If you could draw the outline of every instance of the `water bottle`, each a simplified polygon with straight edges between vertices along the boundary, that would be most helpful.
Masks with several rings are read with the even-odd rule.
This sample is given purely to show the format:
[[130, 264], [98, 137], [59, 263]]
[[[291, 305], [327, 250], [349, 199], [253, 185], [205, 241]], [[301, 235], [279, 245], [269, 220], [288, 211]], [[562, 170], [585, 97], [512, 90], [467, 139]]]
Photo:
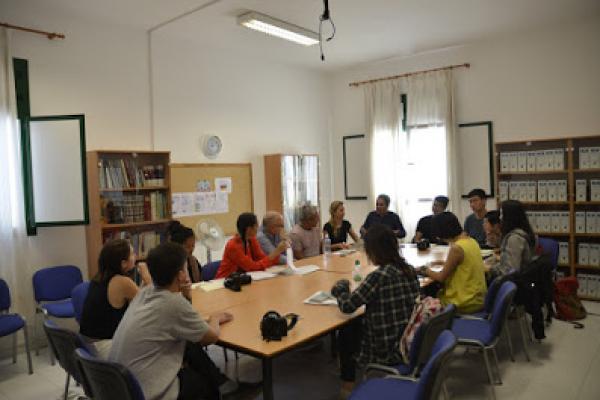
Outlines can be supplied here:
[[331, 254], [331, 240], [328, 235], [329, 234], [325, 234], [325, 236], [323, 240], [323, 253], [326, 258], [330, 256]]
[[352, 273], [353, 279], [354, 281], [358, 282], [362, 280], [362, 277], [360, 271], [360, 260], [356, 259], [355, 262], [353, 270], [353, 275]]

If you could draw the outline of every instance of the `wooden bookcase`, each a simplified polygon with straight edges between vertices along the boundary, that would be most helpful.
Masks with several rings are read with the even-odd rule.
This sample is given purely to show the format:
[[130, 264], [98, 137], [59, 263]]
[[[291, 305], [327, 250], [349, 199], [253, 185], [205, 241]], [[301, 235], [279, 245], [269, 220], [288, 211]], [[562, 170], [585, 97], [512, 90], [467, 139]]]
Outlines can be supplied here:
[[[562, 243], [568, 243], [568, 256], [559, 261], [559, 270], [568, 275], [577, 276], [580, 283], [580, 298], [600, 301], [600, 210], [600, 179], [600, 136], [586, 136], [496, 143], [495, 148], [496, 189], [498, 206], [507, 198], [519, 200], [525, 205], [533, 228], [540, 237], [550, 237]], [[581, 212], [591, 221], [581, 232]], [[581, 257], [587, 251], [587, 262], [583, 263]], [[580, 244], [590, 244], [589, 249], [581, 248]], [[584, 197], [582, 197], [582, 183], [585, 179]], [[589, 259], [596, 250], [594, 259]], [[580, 182], [578, 191], [576, 181]], [[592, 180], [594, 188], [592, 192]], [[535, 186], [529, 182], [535, 182]]]
[[124, 238], [130, 240], [139, 260], [143, 260], [148, 250], [155, 245], [166, 240], [166, 227], [172, 218], [171, 199], [170, 152], [154, 151], [99, 151], [87, 151], [87, 176], [90, 222], [86, 229], [88, 272], [90, 279], [96, 274], [99, 254], [104, 242], [112, 238]]

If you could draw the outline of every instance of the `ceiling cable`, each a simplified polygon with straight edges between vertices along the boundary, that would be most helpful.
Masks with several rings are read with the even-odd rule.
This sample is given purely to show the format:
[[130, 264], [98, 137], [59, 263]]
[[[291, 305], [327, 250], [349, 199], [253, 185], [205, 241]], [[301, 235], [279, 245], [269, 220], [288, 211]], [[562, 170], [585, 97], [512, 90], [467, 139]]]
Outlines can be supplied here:
[[323, 13], [319, 18], [319, 43], [321, 58], [322, 61], [325, 61], [325, 58], [323, 50], [323, 45], [322, 26], [324, 21], [329, 21], [332, 28], [332, 32], [331, 36], [326, 39], [326, 41], [331, 41], [335, 36], [336, 32], [336, 28], [334, 23], [331, 18], [328, 4], [328, 0], [323, 0], [324, 4], [324, 9]]

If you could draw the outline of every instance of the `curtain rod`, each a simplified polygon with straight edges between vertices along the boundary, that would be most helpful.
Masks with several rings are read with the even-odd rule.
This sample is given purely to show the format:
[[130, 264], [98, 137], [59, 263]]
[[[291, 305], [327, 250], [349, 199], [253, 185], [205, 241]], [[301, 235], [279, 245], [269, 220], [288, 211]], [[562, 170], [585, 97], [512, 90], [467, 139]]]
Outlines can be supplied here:
[[48, 32], [30, 28], [19, 26], [13, 25], [6, 23], [0, 22], [0, 26], [5, 27], [11, 29], [18, 30], [31, 33], [38, 34], [45, 36], [50, 40], [57, 38], [64, 39], [65, 35], [60, 33], [52, 32]]
[[444, 70], [459, 68], [463, 67], [470, 68], [470, 63], [464, 63], [462, 64], [458, 64], [427, 70], [418, 71], [406, 73], [398, 75], [380, 78], [365, 81], [353, 82], [348, 85], [352, 87], [357, 87], [361, 85], [372, 83], [380, 81], [389, 80], [410, 76], [420, 74]]

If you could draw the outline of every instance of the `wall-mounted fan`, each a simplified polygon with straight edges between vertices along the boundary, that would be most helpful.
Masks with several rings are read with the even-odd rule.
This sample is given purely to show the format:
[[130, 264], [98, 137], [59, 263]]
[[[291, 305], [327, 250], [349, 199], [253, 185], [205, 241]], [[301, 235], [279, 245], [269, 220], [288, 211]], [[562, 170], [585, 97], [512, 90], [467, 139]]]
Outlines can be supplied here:
[[195, 229], [196, 239], [206, 248], [207, 263], [212, 261], [211, 256], [211, 251], [219, 250], [223, 247], [225, 239], [223, 230], [217, 223], [217, 222], [211, 219], [208, 219], [197, 222]]

